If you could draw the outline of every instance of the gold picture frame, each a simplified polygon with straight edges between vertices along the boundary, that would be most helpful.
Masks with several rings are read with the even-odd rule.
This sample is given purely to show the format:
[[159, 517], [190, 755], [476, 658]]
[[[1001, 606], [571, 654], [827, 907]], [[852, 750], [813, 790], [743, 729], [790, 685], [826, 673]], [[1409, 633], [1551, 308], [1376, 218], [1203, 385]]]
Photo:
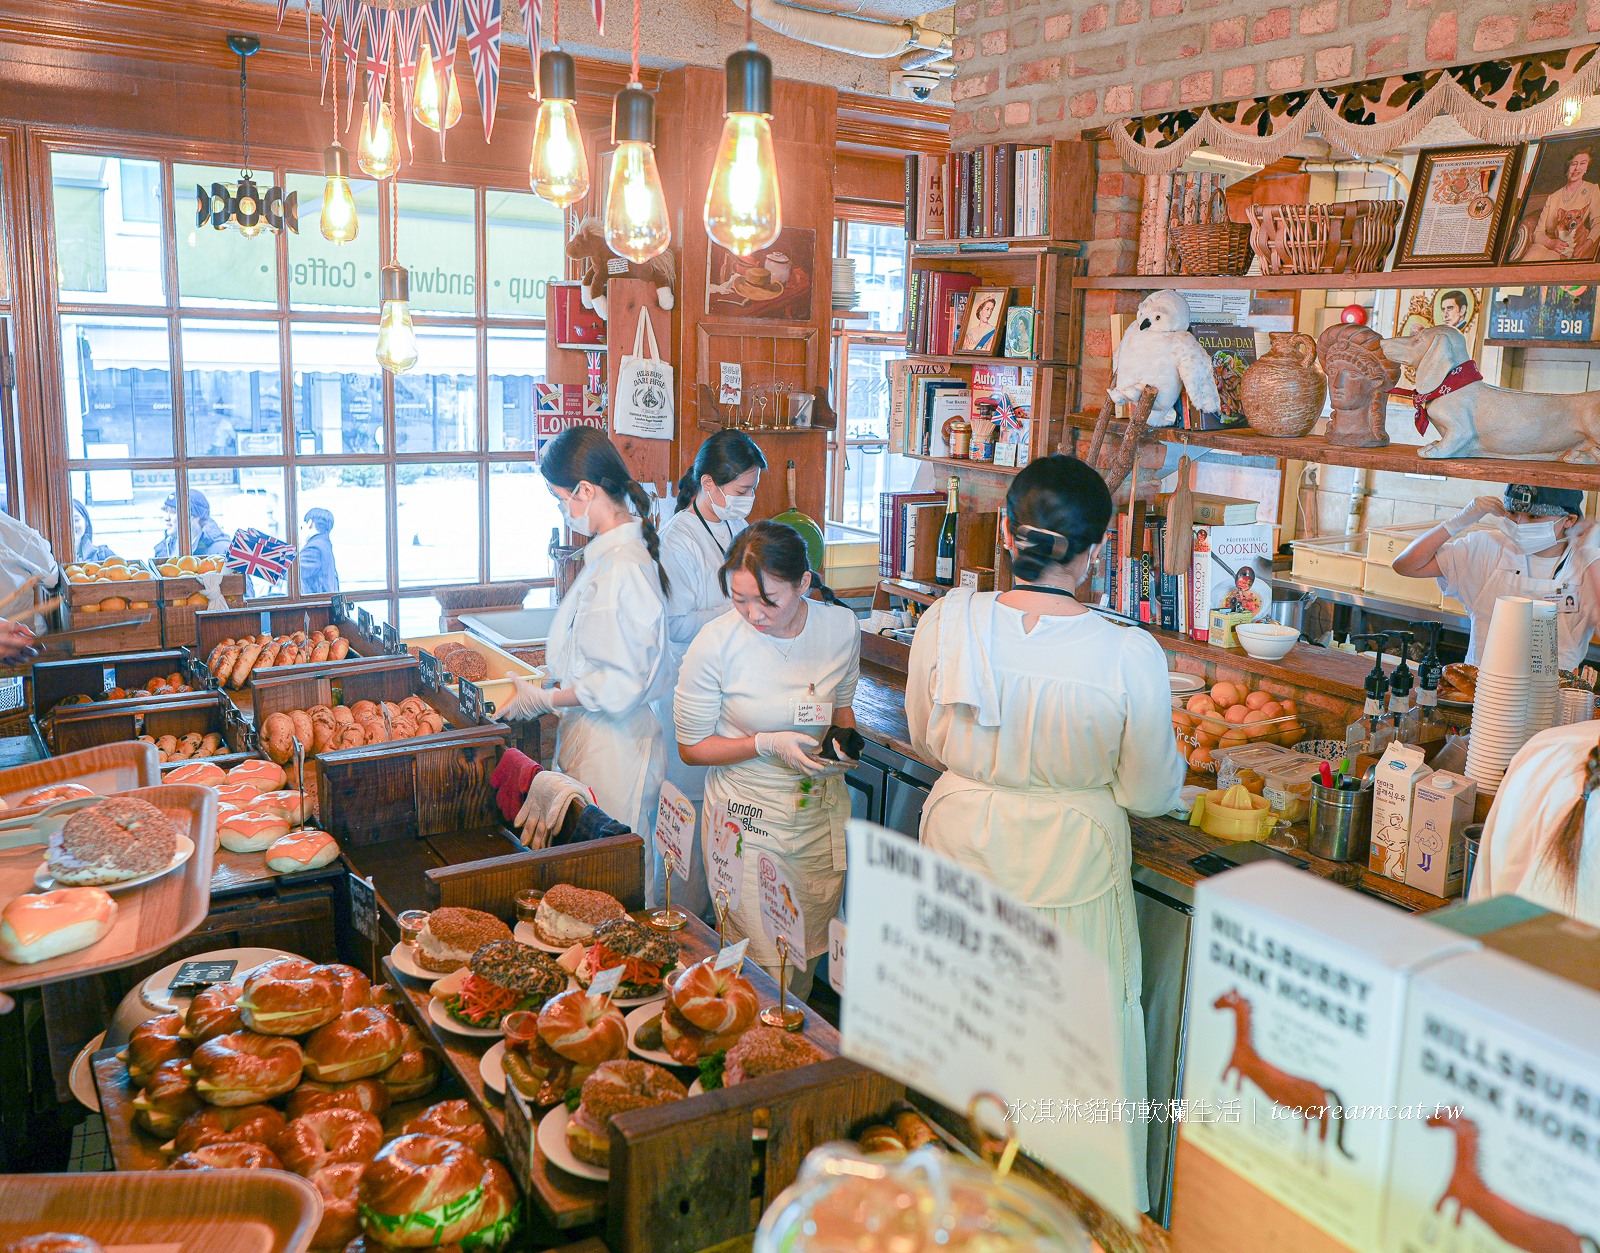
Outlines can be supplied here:
[[1006, 315], [1011, 299], [1011, 289], [1007, 287], [980, 287], [972, 288], [960, 336], [954, 350], [955, 355], [989, 357], [998, 356], [1005, 339]]
[[1393, 269], [1492, 266], [1498, 254], [1521, 161], [1522, 145], [1485, 145], [1424, 149], [1419, 155], [1401, 230]]

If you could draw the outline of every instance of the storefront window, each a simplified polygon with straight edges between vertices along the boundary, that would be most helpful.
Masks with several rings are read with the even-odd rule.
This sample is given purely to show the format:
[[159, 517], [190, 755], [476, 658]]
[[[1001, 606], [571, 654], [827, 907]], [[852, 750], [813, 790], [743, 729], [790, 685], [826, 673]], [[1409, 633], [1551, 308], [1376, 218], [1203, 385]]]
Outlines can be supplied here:
[[369, 180], [351, 179], [359, 223], [356, 239], [342, 245], [329, 242], [319, 230], [324, 178], [291, 173], [283, 186], [298, 193], [302, 228], [287, 239], [290, 308], [374, 313], [379, 305], [379, 225], [377, 184]]
[[534, 462], [495, 463], [491, 466], [489, 485], [490, 532], [492, 539], [490, 558], [490, 576], [493, 581], [548, 578], [552, 575], [548, 550], [550, 533], [563, 525], [559, 509]]
[[475, 451], [477, 444], [477, 332], [467, 328], [433, 327], [418, 332], [419, 360], [418, 367], [394, 379], [395, 445], [398, 452], [448, 452]]
[[[143, 193], [152, 189], [160, 195], [161, 163], [111, 159], [89, 155], [54, 153], [51, 166], [55, 230], [56, 279], [63, 303], [155, 305], [165, 303], [160, 216], [152, 218], [144, 208]], [[138, 186], [124, 196], [124, 179], [133, 180]], [[127, 217], [124, 209], [132, 204], [141, 216]]]
[[301, 569], [301, 592], [307, 596], [341, 591], [380, 590], [388, 586], [387, 553], [386, 468], [380, 464], [303, 466], [297, 470], [297, 547], [303, 550], [309, 545], [318, 550], [316, 557]]
[[[190, 307], [265, 308], [276, 307], [278, 251], [274, 234], [266, 229], [248, 239], [233, 227], [219, 230], [210, 225], [196, 225], [197, 186], [236, 188], [240, 177], [237, 168], [175, 164], [173, 187], [180, 303]], [[275, 178], [271, 171], [259, 171], [256, 176], [259, 189], [264, 193]]]
[[278, 327], [276, 323], [185, 319], [181, 325], [186, 453], [190, 458], [282, 456], [283, 436]]
[[400, 183], [398, 203], [399, 226], [396, 250], [397, 261], [409, 269], [410, 300], [413, 313], [471, 314], [476, 311], [475, 192], [470, 188]]
[[851, 329], [898, 333], [903, 331], [905, 262], [905, 233], [902, 227], [854, 221], [845, 222], [845, 255], [854, 260], [858, 298], [857, 311], [869, 312], [872, 317], [864, 324], [859, 322]]
[[171, 367], [168, 322], [159, 318], [63, 315], [61, 319], [61, 352], [65, 385], [64, 394], [69, 457], [88, 460], [170, 458], [173, 452]]
[[538, 398], [535, 387], [546, 378], [545, 335], [543, 331], [490, 329], [487, 338], [488, 395], [488, 447], [491, 452], [532, 451], [536, 448]]
[[547, 284], [564, 276], [564, 230], [561, 210], [532, 194], [492, 190], [486, 193], [487, 262], [490, 276], [486, 296], [487, 312], [491, 315], [505, 314], [526, 317], [544, 317]]
[[291, 327], [291, 367], [295, 393], [295, 452], [300, 455], [380, 454], [387, 446], [384, 430], [382, 372], [375, 362], [376, 330], [369, 326], [351, 323], [330, 324], [296, 324]]
[[478, 512], [478, 465], [464, 462], [433, 464], [407, 462], [396, 465], [399, 578], [400, 586], [424, 586], [477, 582], [479, 528], [472, 524]]

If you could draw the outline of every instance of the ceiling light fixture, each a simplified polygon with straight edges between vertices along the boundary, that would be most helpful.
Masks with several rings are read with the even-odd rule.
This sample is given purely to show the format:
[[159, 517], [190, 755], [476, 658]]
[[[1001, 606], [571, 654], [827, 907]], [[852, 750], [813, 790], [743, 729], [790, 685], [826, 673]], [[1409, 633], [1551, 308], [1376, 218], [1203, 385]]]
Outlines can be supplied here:
[[[417, 71], [413, 110], [413, 118], [434, 132], [440, 130], [439, 119], [440, 88], [428, 40], [424, 37]], [[445, 106], [444, 129], [453, 128], [460, 120], [462, 113], [461, 99], [452, 65], [448, 80], [448, 99]]]
[[726, 109], [724, 126], [709, 181], [703, 215], [705, 227], [710, 238], [739, 257], [746, 256], [775, 242], [782, 229], [781, 205], [771, 127], [772, 69], [770, 60], [756, 49], [751, 18], [752, 2], [746, 1], [746, 47], [730, 55], [726, 63]]
[[197, 227], [210, 223], [218, 231], [234, 225], [244, 237], [253, 237], [266, 228], [276, 233], [286, 230], [298, 233], [297, 193], [285, 193], [281, 186], [273, 185], [263, 194], [256, 185], [249, 159], [247, 80], [246, 59], [260, 49], [260, 41], [251, 35], [229, 34], [226, 43], [240, 58], [241, 120], [243, 159], [237, 188], [231, 191], [225, 184], [214, 183], [209, 191], [202, 185], [196, 184]]
[[614, 253], [640, 264], [664, 251], [671, 244], [671, 228], [664, 193], [654, 155], [653, 97], [641, 87], [639, 69], [640, 0], [633, 0], [632, 80], [614, 99], [612, 134], [615, 150], [604, 215], [606, 242]]
[[349, 243], [357, 237], [359, 225], [355, 201], [349, 182], [349, 153], [338, 140], [338, 97], [337, 64], [337, 59], [333, 64], [334, 82], [333, 105], [333, 141], [325, 151], [325, 183], [319, 229], [326, 240], [335, 244]]
[[390, 260], [380, 270], [380, 322], [375, 357], [381, 367], [393, 374], [404, 373], [415, 366], [420, 356], [409, 304], [409, 271], [396, 260], [398, 225], [398, 178], [388, 188], [390, 212], [389, 246]]
[[571, 56], [559, 50], [559, 3], [552, 6], [552, 49], [538, 56], [539, 98], [529, 168], [530, 187], [536, 195], [564, 209], [587, 194], [591, 182], [586, 153], [575, 110], [576, 88], [576, 65]]

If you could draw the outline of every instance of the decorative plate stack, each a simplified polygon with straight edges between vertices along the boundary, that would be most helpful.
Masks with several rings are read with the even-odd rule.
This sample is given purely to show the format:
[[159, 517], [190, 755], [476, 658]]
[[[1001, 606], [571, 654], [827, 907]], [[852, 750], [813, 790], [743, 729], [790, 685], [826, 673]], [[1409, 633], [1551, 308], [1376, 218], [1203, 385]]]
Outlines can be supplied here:
[[858, 303], [859, 297], [856, 286], [855, 260], [847, 257], [834, 257], [833, 262], [832, 291], [832, 308], [837, 311], [845, 311], [854, 309]]
[[1524, 597], [1501, 596], [1497, 599], [1480, 661], [1465, 774], [1484, 792], [1495, 792], [1510, 762], [1530, 734], [1529, 717], [1533, 680], [1532, 648], [1535, 601]]

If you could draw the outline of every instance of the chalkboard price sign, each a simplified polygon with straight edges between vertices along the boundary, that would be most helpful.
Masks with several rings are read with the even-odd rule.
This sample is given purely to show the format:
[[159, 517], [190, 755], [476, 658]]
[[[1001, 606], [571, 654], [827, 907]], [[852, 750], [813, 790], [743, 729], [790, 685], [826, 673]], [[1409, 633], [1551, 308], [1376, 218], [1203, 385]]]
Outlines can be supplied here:
[[173, 995], [191, 996], [212, 985], [230, 982], [238, 966], [237, 960], [195, 960], [185, 962], [180, 966], [170, 982], [169, 989]]

